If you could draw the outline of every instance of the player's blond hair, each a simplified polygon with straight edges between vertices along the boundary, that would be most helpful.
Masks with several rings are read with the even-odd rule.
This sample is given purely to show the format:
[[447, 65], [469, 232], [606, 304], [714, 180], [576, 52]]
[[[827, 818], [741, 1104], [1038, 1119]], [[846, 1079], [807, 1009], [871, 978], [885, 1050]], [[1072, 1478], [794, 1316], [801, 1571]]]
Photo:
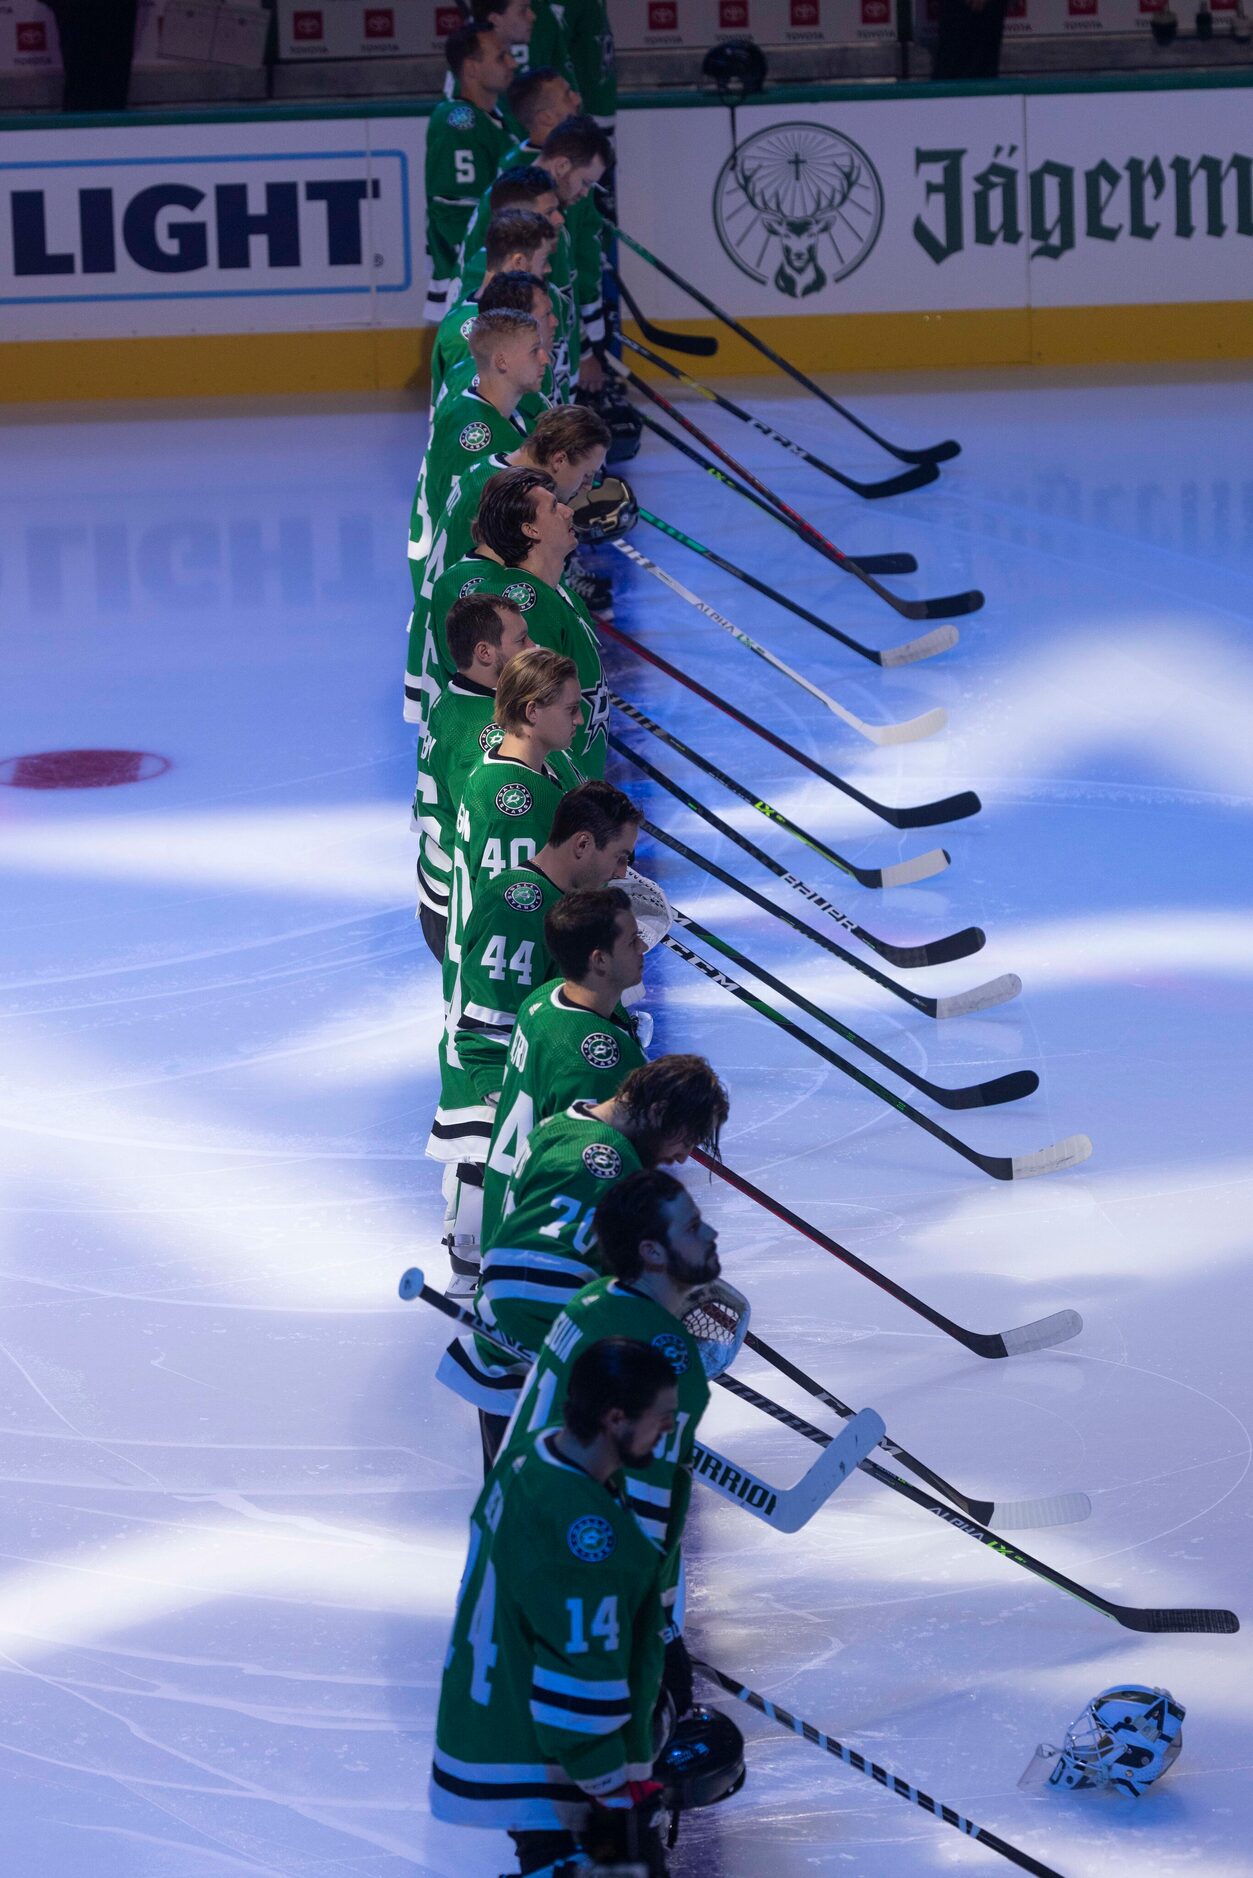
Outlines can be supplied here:
[[497, 681], [494, 716], [496, 721], [505, 732], [524, 729], [528, 722], [527, 711], [530, 706], [542, 708], [555, 702], [563, 687], [572, 679], [577, 679], [577, 667], [572, 659], [537, 645], [519, 653], [505, 665]]
[[493, 353], [500, 345], [526, 337], [538, 336], [538, 325], [531, 313], [505, 308], [500, 308], [493, 311], [479, 313], [470, 327], [467, 337], [467, 342], [474, 361], [480, 372], [489, 366]]

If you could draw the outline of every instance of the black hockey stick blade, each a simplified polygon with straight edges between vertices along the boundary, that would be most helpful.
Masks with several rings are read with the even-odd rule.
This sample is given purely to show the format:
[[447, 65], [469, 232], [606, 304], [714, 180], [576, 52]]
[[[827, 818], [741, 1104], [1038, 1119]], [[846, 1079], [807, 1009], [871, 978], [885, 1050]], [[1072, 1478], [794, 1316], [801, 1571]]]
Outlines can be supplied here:
[[1167, 1609], [1127, 1607], [1110, 1604], [1107, 1611], [1124, 1627], [1140, 1632], [1154, 1634], [1234, 1634], [1240, 1630], [1239, 1618], [1229, 1610], [1194, 1608]]
[[1033, 1071], [1027, 1070], [1009, 1073], [981, 1084], [972, 1085], [957, 1089], [945, 1089], [943, 1094], [933, 1094], [932, 1099], [938, 1100], [945, 1108], [962, 1109], [1001, 1105], [1020, 1100], [1034, 1093], [1039, 1087], [1039, 1075]]
[[903, 600], [898, 596], [894, 596], [898, 610], [908, 617], [920, 620], [937, 619], [942, 620], [965, 616], [981, 610], [985, 604], [985, 596], [980, 590], [969, 590], [961, 593], [918, 601]]
[[718, 352], [718, 340], [711, 336], [682, 334], [662, 328], [648, 320], [616, 270], [615, 277], [619, 293], [637, 324], [645, 340], [651, 345], [695, 357], [711, 357]]
[[[877, 937], [873, 940], [873, 948], [889, 961], [902, 969], [912, 969], [959, 960], [981, 950], [986, 943], [986, 935], [982, 928], [972, 926], [940, 939], [913, 946], [899, 946]], [[872, 943], [859, 933], [865, 943]]]
[[968, 790], [938, 801], [899, 808], [876, 804], [875, 812], [892, 825], [902, 829], [929, 826], [967, 818], [980, 812], [982, 805], [979, 796], [973, 791]]
[[916, 557], [908, 553], [885, 553], [852, 557], [864, 571], [877, 575], [905, 575], [917, 572], [918, 566]]

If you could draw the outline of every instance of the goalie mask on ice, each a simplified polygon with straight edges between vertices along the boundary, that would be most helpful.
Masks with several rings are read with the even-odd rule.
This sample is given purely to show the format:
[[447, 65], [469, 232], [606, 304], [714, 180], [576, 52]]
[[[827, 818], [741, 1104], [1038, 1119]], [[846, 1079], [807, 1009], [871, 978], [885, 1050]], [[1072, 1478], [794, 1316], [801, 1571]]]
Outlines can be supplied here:
[[1093, 1699], [1069, 1730], [1060, 1749], [1042, 1743], [1018, 1784], [1024, 1788], [1074, 1789], [1108, 1787], [1139, 1798], [1173, 1763], [1181, 1752], [1184, 1709], [1166, 1690], [1122, 1684], [1106, 1690]]

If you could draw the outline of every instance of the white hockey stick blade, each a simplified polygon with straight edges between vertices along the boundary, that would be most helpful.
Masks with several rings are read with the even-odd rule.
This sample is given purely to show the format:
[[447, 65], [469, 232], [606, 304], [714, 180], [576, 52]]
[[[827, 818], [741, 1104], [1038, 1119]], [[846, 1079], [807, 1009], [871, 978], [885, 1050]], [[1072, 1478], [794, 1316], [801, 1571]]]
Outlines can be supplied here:
[[996, 1006], [1012, 1000], [1020, 994], [1023, 985], [1017, 974], [1007, 973], [961, 994], [939, 997], [936, 1001], [936, 1019], [961, 1016]]
[[935, 849], [906, 862], [888, 865], [880, 870], [883, 888], [903, 886], [931, 877], [945, 870], [950, 864], [950, 857], [943, 849]]
[[1093, 1151], [1093, 1144], [1086, 1135], [1077, 1134], [1028, 1155], [1011, 1157], [1011, 1179], [1021, 1179], [1057, 1171], [1079, 1164], [1089, 1158]]
[[928, 737], [943, 729], [947, 723], [947, 712], [942, 708], [937, 708], [909, 720], [880, 725], [870, 724], [841, 709], [835, 713], [840, 716], [868, 740], [877, 745], [895, 745]]
[[1007, 1356], [1029, 1353], [1053, 1347], [1078, 1335], [1083, 1330], [1083, 1320], [1079, 1313], [1071, 1309], [1066, 1309], [1023, 1326], [1010, 1329], [1000, 1334]]
[[956, 627], [950, 624], [941, 627], [919, 638], [885, 650], [880, 655], [880, 663], [885, 668], [899, 666], [929, 658], [950, 648], [957, 643], [959, 635]]
[[1085, 1492], [1072, 1492], [1040, 1498], [1008, 1502], [995, 1502], [990, 1527], [997, 1531], [1013, 1529], [1042, 1528], [1078, 1522], [1087, 1519], [1091, 1512], [1091, 1500]]
[[696, 1480], [779, 1531], [794, 1533], [802, 1529], [878, 1444], [886, 1430], [878, 1413], [866, 1408], [853, 1417], [798, 1483], [790, 1488], [777, 1488], [699, 1443], [694, 1447], [693, 1469]]

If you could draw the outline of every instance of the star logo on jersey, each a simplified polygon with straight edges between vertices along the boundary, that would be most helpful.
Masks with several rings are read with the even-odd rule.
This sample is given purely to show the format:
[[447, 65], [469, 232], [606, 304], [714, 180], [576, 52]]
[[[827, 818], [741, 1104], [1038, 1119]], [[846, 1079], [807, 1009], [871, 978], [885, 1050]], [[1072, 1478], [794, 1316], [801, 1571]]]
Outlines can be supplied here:
[[537, 884], [520, 882], [511, 885], [505, 890], [504, 899], [513, 910], [520, 912], [535, 912], [541, 907], [543, 899], [542, 891]]
[[479, 452], [489, 447], [491, 440], [491, 431], [487, 423], [480, 420], [474, 420], [463, 427], [459, 437], [460, 446], [467, 451]]
[[470, 333], [475, 323], [476, 315], [472, 315], [461, 324], [459, 331], [462, 339], [468, 341]]
[[494, 722], [489, 722], [480, 733], [478, 741], [481, 750], [487, 754], [497, 749], [503, 741], [504, 735], [503, 728]]
[[670, 1364], [676, 1375], [683, 1375], [689, 1367], [689, 1355], [684, 1341], [678, 1334], [670, 1332], [661, 1332], [651, 1340], [654, 1347], [660, 1350]]
[[572, 1553], [580, 1561], [591, 1564], [602, 1563], [611, 1556], [616, 1546], [616, 1535], [609, 1521], [598, 1515], [584, 1515], [573, 1522], [568, 1529], [567, 1542]]
[[584, 712], [586, 744], [590, 747], [598, 737], [606, 737], [610, 719], [609, 693], [606, 686], [602, 683], [582, 689], [581, 696]]
[[501, 597], [522, 612], [527, 612], [536, 605], [537, 595], [535, 588], [527, 582], [519, 581], [511, 583], [503, 589]]
[[595, 1178], [601, 1180], [615, 1180], [620, 1176], [622, 1168], [621, 1156], [612, 1146], [602, 1143], [591, 1143], [582, 1150], [581, 1159], [588, 1172]]
[[483, 585], [485, 577], [479, 576], [468, 580], [459, 590], [459, 598], [467, 598]]
[[593, 1032], [584, 1038], [581, 1045], [581, 1051], [585, 1059], [592, 1068], [600, 1070], [607, 1070], [616, 1066], [620, 1059], [619, 1047], [615, 1039], [606, 1032]]
[[498, 791], [495, 798], [495, 806], [500, 813], [511, 818], [521, 817], [529, 813], [533, 805], [533, 796], [526, 784], [519, 782], [511, 782], [503, 785]]

